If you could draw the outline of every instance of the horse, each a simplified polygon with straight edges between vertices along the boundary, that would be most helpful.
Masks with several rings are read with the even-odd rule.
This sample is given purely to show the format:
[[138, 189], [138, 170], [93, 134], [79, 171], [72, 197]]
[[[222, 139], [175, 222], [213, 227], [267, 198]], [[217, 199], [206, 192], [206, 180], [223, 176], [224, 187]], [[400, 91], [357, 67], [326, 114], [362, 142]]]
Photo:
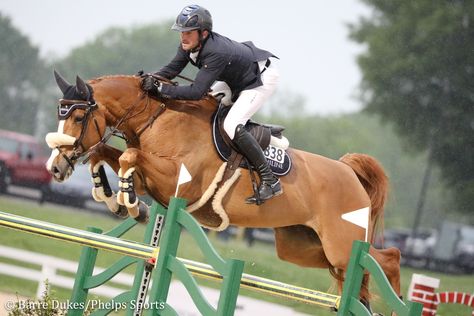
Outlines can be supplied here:
[[[99, 77], [85, 82], [77, 75], [75, 86], [69, 83], [55, 71], [56, 81], [63, 94], [59, 110], [60, 120], [58, 132], [46, 139], [53, 150], [47, 166], [55, 180], [63, 181], [71, 174], [79, 157], [87, 153], [93, 173], [105, 161], [118, 173], [129, 196], [118, 195], [114, 201], [107, 201], [109, 206], [118, 202], [119, 207], [125, 204], [133, 217], [145, 219], [135, 205], [130, 205], [135, 193], [147, 193], [158, 202], [167, 205], [176, 188], [178, 174], [181, 164], [185, 164], [193, 180], [180, 186], [178, 194], [189, 202], [190, 207], [198, 203], [214, 189], [216, 176], [221, 171], [223, 163], [214, 148], [210, 123], [218, 104], [217, 100], [208, 94], [200, 100], [178, 100], [163, 98], [151, 98], [140, 89], [140, 76], [116, 75]], [[356, 240], [364, 240], [366, 230], [341, 218], [343, 214], [370, 206], [368, 237], [373, 242], [377, 227], [383, 227], [383, 211], [388, 189], [388, 179], [380, 163], [371, 156], [357, 153], [347, 154], [336, 160], [289, 147], [288, 151], [293, 163], [291, 171], [281, 178], [284, 193], [267, 201], [263, 205], [245, 204], [245, 198], [253, 194], [250, 172], [242, 171], [221, 198], [221, 204], [228, 218], [228, 224], [244, 227], [274, 228], [276, 253], [280, 259], [303, 267], [326, 268], [337, 281], [339, 292], [342, 291], [344, 274], [350, 258], [352, 242]], [[400, 296], [400, 252], [397, 248], [377, 249], [371, 246], [370, 253], [381, 266], [396, 293]], [[104, 143], [111, 131], [120, 131], [127, 140], [127, 150], [121, 151]], [[364, 276], [361, 300], [369, 301], [368, 276]], [[203, 218], [192, 212], [202, 225]]]

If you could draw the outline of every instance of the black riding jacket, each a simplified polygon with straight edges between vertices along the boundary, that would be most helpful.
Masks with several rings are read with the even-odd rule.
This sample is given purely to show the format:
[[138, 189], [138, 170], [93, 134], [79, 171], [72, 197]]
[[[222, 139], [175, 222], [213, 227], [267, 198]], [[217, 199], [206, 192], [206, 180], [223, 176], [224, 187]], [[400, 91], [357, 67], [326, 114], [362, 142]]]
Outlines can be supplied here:
[[226, 82], [231, 89], [233, 97], [236, 97], [241, 91], [257, 87], [262, 85], [259, 68], [257, 62], [265, 60], [271, 57], [276, 57], [272, 53], [258, 48], [251, 42], [247, 42], [239, 43], [217, 33], [212, 32], [205, 41], [199, 51], [197, 58], [195, 63], [190, 57], [190, 53], [182, 49], [180, 44], [176, 55], [172, 61], [166, 66], [160, 69], [156, 74], [169, 79], [172, 79], [182, 71], [189, 62], [200, 69], [197, 73], [194, 84], [183, 86], [175, 86], [166, 84], [162, 85], [161, 92], [163, 96], [176, 99], [201, 99], [209, 90], [211, 86], [216, 80]]

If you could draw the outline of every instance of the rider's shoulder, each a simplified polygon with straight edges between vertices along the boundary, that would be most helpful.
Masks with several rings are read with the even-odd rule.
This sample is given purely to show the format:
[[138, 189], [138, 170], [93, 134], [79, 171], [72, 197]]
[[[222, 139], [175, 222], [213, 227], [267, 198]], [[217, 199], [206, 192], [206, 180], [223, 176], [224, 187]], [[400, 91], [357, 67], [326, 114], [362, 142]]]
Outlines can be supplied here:
[[236, 50], [235, 49], [234, 45], [240, 45], [240, 43], [238, 43], [231, 39], [218, 33], [214, 32], [212, 32], [212, 33], [206, 41], [206, 42], [203, 48], [203, 51], [210, 53], [219, 53], [228, 54], [232, 53]]

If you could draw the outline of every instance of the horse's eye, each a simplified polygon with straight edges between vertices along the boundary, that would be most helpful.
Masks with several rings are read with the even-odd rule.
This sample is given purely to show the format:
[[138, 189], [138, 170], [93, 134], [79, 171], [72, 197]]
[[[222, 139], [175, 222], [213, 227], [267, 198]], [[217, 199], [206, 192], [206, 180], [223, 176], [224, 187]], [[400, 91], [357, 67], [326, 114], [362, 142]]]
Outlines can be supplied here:
[[84, 117], [85, 116], [78, 115], [74, 117], [74, 121], [77, 123], [79, 123], [83, 121]]

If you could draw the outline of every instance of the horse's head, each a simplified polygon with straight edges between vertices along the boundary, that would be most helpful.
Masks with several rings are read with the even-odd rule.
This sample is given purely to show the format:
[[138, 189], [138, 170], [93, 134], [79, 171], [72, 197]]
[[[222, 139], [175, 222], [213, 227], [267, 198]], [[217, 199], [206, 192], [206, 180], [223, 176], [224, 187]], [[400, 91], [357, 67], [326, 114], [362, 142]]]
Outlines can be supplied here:
[[105, 119], [103, 115], [96, 114], [98, 107], [94, 99], [92, 87], [84, 82], [78, 75], [76, 79], [76, 85], [71, 85], [58, 73], [54, 71], [55, 78], [58, 85], [63, 94], [63, 98], [59, 100], [58, 111], [58, 118], [59, 122], [58, 131], [54, 133], [48, 133], [46, 136], [46, 141], [52, 152], [47, 164], [47, 168], [55, 180], [60, 182], [68, 178], [74, 170], [74, 166], [78, 159], [86, 153], [89, 149], [100, 141], [105, 130]]

